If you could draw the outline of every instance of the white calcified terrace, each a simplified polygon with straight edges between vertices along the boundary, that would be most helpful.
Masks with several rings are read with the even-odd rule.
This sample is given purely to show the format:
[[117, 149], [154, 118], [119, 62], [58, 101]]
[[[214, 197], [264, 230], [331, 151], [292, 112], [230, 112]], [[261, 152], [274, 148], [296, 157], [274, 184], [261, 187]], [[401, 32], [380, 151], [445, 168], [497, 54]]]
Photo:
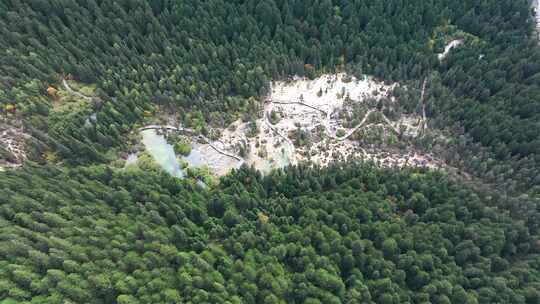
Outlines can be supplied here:
[[0, 168], [3, 167], [18, 167], [27, 157], [25, 149], [25, 141], [31, 136], [23, 131], [22, 127], [16, 127], [0, 122], [0, 146], [12, 154], [14, 158], [12, 162], [8, 162], [0, 164]]
[[[256, 122], [260, 131], [258, 135], [252, 138], [246, 137], [247, 124], [239, 121], [235, 122], [232, 127], [222, 130], [221, 144], [223, 149], [230, 150], [239, 145], [244, 144], [250, 148], [245, 162], [263, 170], [308, 160], [321, 165], [326, 165], [335, 160], [344, 160], [350, 157], [370, 159], [388, 166], [418, 165], [434, 167], [438, 166], [432, 157], [410, 152], [405, 155], [398, 155], [390, 153], [371, 153], [349, 138], [356, 132], [379, 124], [369, 123], [369, 116], [377, 111], [382, 118], [384, 129], [396, 134], [400, 133], [400, 124], [409, 128], [408, 134], [417, 135], [425, 125], [425, 117], [404, 116], [400, 120], [393, 122], [376, 109], [372, 108], [367, 109], [363, 117], [356, 117], [360, 121], [351, 128], [344, 127], [344, 122], [338, 115], [340, 111], [349, 110], [351, 104], [364, 105], [368, 99], [378, 100], [384, 98], [396, 102], [391, 93], [397, 84], [388, 85], [367, 76], [360, 79], [341, 73], [333, 75], [325, 75], [313, 80], [297, 77], [289, 81], [278, 81], [271, 84], [271, 92], [264, 102], [264, 116]], [[289, 135], [299, 129], [309, 133], [313, 133], [320, 127], [324, 130], [324, 137], [308, 146], [296, 146]], [[278, 113], [280, 119], [274, 124], [269, 120], [272, 112]], [[422, 122], [415, 126], [412, 121]], [[422, 91], [426, 90], [424, 82]], [[342, 134], [338, 136], [338, 129]]]
[[[383, 130], [382, 137], [399, 135], [418, 136], [426, 127], [424, 109], [420, 115], [408, 114], [393, 122], [371, 104], [383, 99], [394, 105], [398, 102], [391, 93], [398, 84], [386, 84], [366, 76], [360, 79], [341, 73], [332, 75], [325, 75], [313, 80], [296, 77], [288, 81], [279, 81], [271, 83], [271, 93], [265, 98], [261, 117], [255, 121], [259, 132], [254, 136], [248, 138], [249, 122], [237, 121], [219, 132], [222, 136], [214, 141], [193, 134], [192, 130], [180, 127], [155, 125], [147, 126], [140, 129], [166, 129], [191, 134], [195, 142], [193, 146], [215, 174], [221, 175], [244, 163], [266, 172], [273, 168], [294, 164], [300, 161], [309, 161], [324, 166], [334, 161], [355, 158], [371, 160], [383, 166], [415, 166], [438, 167], [442, 164], [431, 156], [418, 153], [411, 148], [405, 152], [387, 151], [378, 150], [373, 145], [361, 146], [359, 142], [351, 139], [357, 131]], [[313, 139], [306, 145], [298, 145], [292, 134], [300, 130]], [[340, 116], [344, 113], [348, 116], [357, 115], [355, 125], [351, 126]], [[364, 108], [363, 114], [353, 114], [352, 108], [358, 106]], [[424, 108], [423, 99], [427, 81], [423, 82], [420, 102]], [[371, 115], [379, 115], [379, 122], [372, 122]], [[244, 150], [245, 154], [240, 155], [240, 150]]]

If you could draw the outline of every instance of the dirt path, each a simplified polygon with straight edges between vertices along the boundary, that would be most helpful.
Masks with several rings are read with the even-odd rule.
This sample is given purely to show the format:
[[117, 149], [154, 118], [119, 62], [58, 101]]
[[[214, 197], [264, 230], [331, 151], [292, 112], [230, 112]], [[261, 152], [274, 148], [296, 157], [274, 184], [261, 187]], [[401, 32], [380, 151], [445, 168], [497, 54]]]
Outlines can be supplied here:
[[315, 110], [320, 112], [327, 116], [329, 115], [328, 112], [313, 106], [300, 102], [282, 101], [270, 101], [271, 103], [276, 104], [294, 104], [303, 106], [308, 107]]
[[[153, 129], [156, 130], [169, 130], [177, 132], [184, 132], [192, 134], [197, 133], [193, 130], [188, 128], [169, 126], [171, 125], [148, 125], [137, 129], [140, 131], [149, 130]], [[228, 157], [233, 158], [240, 162], [240, 166], [245, 163], [245, 160], [241, 157], [230, 153], [221, 149], [216, 146], [206, 137], [202, 135], [198, 135], [196, 136], [206, 142], [209, 146], [219, 153]]]
[[241, 157], [227, 152], [219, 148], [212, 143], [209, 139], [202, 135], [199, 135], [199, 138], [203, 139], [207, 144], [217, 152], [221, 154], [229, 157], [235, 159], [240, 162], [239, 166], [242, 166], [245, 162], [244, 158]]
[[420, 102], [422, 105], [422, 117], [423, 121], [422, 122], [421, 132], [422, 134], [427, 127], [427, 121], [425, 107], [425, 99], [424, 101], [426, 87], [427, 83], [427, 77], [426, 77], [423, 82], [421, 93]]
[[169, 125], [148, 125], [138, 129], [138, 131], [142, 131], [154, 129], [155, 130], [164, 130], [180, 131], [184, 131], [190, 133], [196, 133], [192, 130], [187, 128], [180, 128]]
[[[338, 141], [342, 141], [348, 138], [364, 125], [364, 124], [371, 113], [376, 111], [380, 113], [385, 121], [396, 134], [399, 134], [399, 131], [392, 123], [382, 112], [372, 109], [368, 110], [361, 122], [351, 129], [342, 137], [338, 137], [330, 131], [331, 111], [325, 111], [319, 108], [300, 102], [269, 101], [270, 103], [277, 104], [294, 104], [298, 105], [305, 106], [318, 111], [324, 114], [326, 119], [324, 121], [322, 120], [316, 125], [323, 125], [325, 129], [327, 134], [333, 139]], [[265, 113], [265, 121], [270, 127], [275, 132], [280, 136], [284, 138], [289, 141], [288, 137], [284, 136], [272, 126], [268, 120], [267, 113]]]
[[457, 47], [463, 43], [464, 42], [463, 39], [457, 39], [450, 42], [446, 45], [443, 53], [439, 53], [438, 55], [438, 59], [441, 60], [445, 59], [451, 50]]
[[69, 93], [78, 97], [84, 99], [88, 101], [92, 101], [92, 97], [87, 96], [79, 92], [75, 91], [70, 87], [65, 78], [64, 78], [62, 82], [64, 87]]
[[[273, 125], [270, 121], [270, 113], [276, 108], [272, 105], [299, 105], [314, 110], [323, 116], [314, 113], [314, 120], [311, 129], [317, 126], [323, 126], [329, 138], [336, 142], [345, 141], [357, 131], [366, 126], [369, 116], [374, 112], [379, 112], [384, 121], [383, 123], [388, 125], [391, 131], [399, 135], [400, 131], [382, 112], [376, 109], [368, 109], [361, 121], [352, 128], [347, 130], [343, 136], [337, 136], [332, 130], [332, 114], [334, 109], [332, 104], [326, 104], [321, 106], [329, 108], [324, 110], [316, 106], [305, 103], [301, 101], [283, 100], [275, 100], [269, 99], [265, 101], [271, 105], [264, 110], [264, 123], [268, 129], [278, 137], [282, 138], [286, 143], [285, 148], [291, 156], [289, 157], [291, 164], [296, 163], [296, 153], [297, 149], [294, 143], [288, 136], [288, 134], [283, 134], [278, 127]], [[148, 125], [138, 129], [141, 131], [151, 129], [161, 129], [189, 133], [206, 142], [212, 148], [219, 153], [237, 160], [242, 164], [246, 162], [242, 157], [228, 152], [218, 147], [211, 141], [202, 135], [196, 135], [195, 131], [188, 128], [178, 127], [170, 125]], [[425, 79], [422, 90], [421, 102], [423, 100], [427, 79]], [[423, 117], [425, 122], [425, 106], [423, 106]], [[367, 154], [362, 148], [362, 154]], [[225, 148], [228, 144], [222, 143]]]
[[265, 123], [268, 127], [271, 130], [286, 141], [289, 146], [291, 150], [291, 153], [293, 157], [290, 159], [292, 164], [296, 164], [296, 158], [295, 156], [296, 152], [296, 148], [293, 142], [286, 136], [279, 132], [279, 130], [273, 126], [269, 120], [268, 115], [268, 113], [265, 113], [265, 120], [264, 118]]
[[328, 133], [330, 137], [338, 141], [342, 141], [347, 139], [349, 137], [359, 129], [363, 126], [370, 114], [376, 110], [370, 109], [364, 116], [364, 117], [360, 123], [352, 129], [348, 131], [345, 135], [341, 137], [337, 137], [336, 135], [332, 134], [331, 135], [328, 129], [327, 128], [327, 133]]

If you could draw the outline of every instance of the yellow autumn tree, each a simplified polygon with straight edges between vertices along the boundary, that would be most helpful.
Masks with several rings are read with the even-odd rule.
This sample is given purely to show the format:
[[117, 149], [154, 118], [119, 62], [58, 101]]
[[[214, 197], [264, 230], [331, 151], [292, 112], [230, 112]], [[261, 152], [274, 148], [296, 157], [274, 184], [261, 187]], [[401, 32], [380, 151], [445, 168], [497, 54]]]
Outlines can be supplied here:
[[57, 94], [58, 90], [55, 88], [51, 86], [50, 85], [47, 89], [47, 92], [49, 96], [55, 99], [57, 98]]

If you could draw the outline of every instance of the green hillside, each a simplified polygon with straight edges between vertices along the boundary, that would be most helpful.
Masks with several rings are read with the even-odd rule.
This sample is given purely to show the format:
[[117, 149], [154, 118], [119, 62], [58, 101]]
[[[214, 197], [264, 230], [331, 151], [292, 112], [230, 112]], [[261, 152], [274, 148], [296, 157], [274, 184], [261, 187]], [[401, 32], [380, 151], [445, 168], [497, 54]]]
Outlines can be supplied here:
[[[540, 52], [533, 6], [530, 0], [199, 0], [0, 0], [0, 304], [25, 303], [430, 303], [540, 303]], [[260, 131], [255, 121], [267, 118], [261, 109], [275, 81], [304, 77], [310, 79], [343, 72], [345, 79], [369, 79], [398, 87], [383, 101], [372, 100], [343, 115], [351, 128], [374, 110], [380, 112], [367, 122], [378, 126], [376, 132], [359, 133], [349, 141], [360, 149], [389, 145], [392, 150], [432, 153], [444, 164], [439, 171], [416, 168], [383, 168], [357, 159], [333, 163], [324, 169], [307, 161], [265, 174], [246, 165], [216, 179], [208, 167], [186, 169], [188, 179], [173, 178], [158, 167], [150, 154], [142, 151], [138, 166], [124, 166], [127, 158], [144, 149], [138, 129], [145, 125], [183, 125], [200, 141], [217, 140], [224, 130], [237, 128], [230, 124], [238, 120], [249, 124], [248, 137], [257, 139]], [[397, 130], [384, 138], [388, 117], [422, 117], [422, 136], [407, 138]], [[296, 132], [279, 136], [305, 146], [318, 139], [298, 126]], [[192, 148], [188, 138], [168, 136], [173, 148], [189, 157]], [[271, 112], [270, 123], [275, 126], [287, 113]], [[249, 148], [246, 144], [236, 147], [242, 163]], [[459, 39], [459, 44], [442, 57], [446, 46]], [[335, 132], [340, 139], [346, 132], [340, 127]], [[337, 98], [350, 101], [344, 90]]]

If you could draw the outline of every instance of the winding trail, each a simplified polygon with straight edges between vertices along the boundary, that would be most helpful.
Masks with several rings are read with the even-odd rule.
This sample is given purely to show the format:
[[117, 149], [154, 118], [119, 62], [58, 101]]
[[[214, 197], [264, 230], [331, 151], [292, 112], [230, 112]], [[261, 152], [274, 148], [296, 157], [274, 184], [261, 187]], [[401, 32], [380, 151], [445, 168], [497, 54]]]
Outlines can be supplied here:
[[328, 115], [328, 112], [316, 107], [306, 104], [302, 102], [286, 101], [270, 101], [270, 103], [277, 104], [283, 104], [285, 105], [290, 104], [294, 104], [303, 106], [308, 107], [315, 110], [320, 112], [324, 114], [324, 115]]
[[212, 143], [209, 139], [202, 135], [199, 135], [199, 139], [200, 138], [207, 142], [207, 144], [217, 152], [221, 154], [237, 160], [238, 162], [239, 160], [239, 165], [237, 166], [241, 167], [245, 162], [244, 158], [241, 157], [237, 155], [230, 153], [227, 152], [219, 148]]
[[78, 97], [84, 99], [88, 101], [92, 101], [92, 97], [87, 96], [79, 92], [75, 91], [70, 87], [65, 78], [63, 78], [62, 81], [64, 87], [69, 93]]
[[[292, 101], [275, 101], [269, 100], [269, 104], [288, 105], [292, 104], [297, 105], [304, 106], [322, 113], [324, 116], [315, 126], [322, 125], [330, 138], [336, 141], [344, 141], [361, 128], [365, 126], [367, 120], [373, 112], [377, 112], [381, 114], [383, 119], [393, 132], [399, 134], [400, 132], [383, 113], [375, 109], [368, 110], [361, 121], [356, 126], [349, 130], [342, 136], [337, 136], [330, 131], [331, 110], [326, 111], [311, 105], [302, 102]], [[160, 130], [168, 130], [178, 132], [184, 132], [193, 135], [203, 140], [212, 148], [219, 153], [228, 157], [233, 158], [240, 162], [240, 166], [246, 162], [244, 158], [221, 149], [215, 145], [206, 137], [202, 135], [196, 135], [196, 133], [193, 129], [181, 127], [177, 127], [170, 125], [148, 125], [140, 128], [137, 130], [141, 131], [153, 129]], [[278, 136], [282, 138], [286, 142], [290, 149], [290, 153], [294, 156], [296, 152], [296, 148], [291, 139], [289, 139], [287, 135], [281, 133], [269, 120], [269, 114], [272, 109], [268, 111], [264, 112], [264, 122], [267, 127]], [[423, 87], [421, 100], [423, 100], [424, 93], [427, 79], [425, 79]], [[296, 157], [289, 157], [292, 164], [296, 163]], [[425, 120], [425, 105], [423, 111], [424, 122]], [[65, 83], [67, 89], [68, 88], [67, 83]]]
[[421, 133], [425, 133], [424, 132], [427, 127], [427, 121], [425, 107], [425, 99], [424, 101], [426, 87], [427, 83], [427, 77], [426, 77], [423, 82], [420, 99], [419, 103], [420, 102], [422, 105], [422, 122]]
[[[319, 122], [317, 125], [323, 125], [329, 137], [337, 141], [342, 141], [348, 138], [364, 125], [364, 124], [371, 113], [376, 111], [380, 113], [385, 121], [396, 134], [400, 133], [399, 131], [386, 116], [381, 112], [377, 110], [371, 109], [367, 112], [361, 122], [351, 129], [343, 136], [339, 137], [332, 133], [330, 129], [331, 111], [325, 111], [319, 108], [306, 104], [302, 102], [298, 102], [270, 101], [270, 103], [275, 104], [294, 104], [304, 106], [318, 111], [324, 114], [326, 118], [326, 121]], [[275, 129], [268, 120], [268, 115], [269, 114], [265, 113], [265, 122], [275, 133], [284, 138], [294, 147], [291, 141], [285, 136]]]
[[387, 117], [387, 116], [382, 113], [383, 112], [378, 112], [382, 115], [382, 117], [389, 126], [393, 132], [397, 135], [401, 134], [400, 133], [399, 129], [397, 129]]
[[169, 125], [148, 125], [138, 129], [138, 131], [143, 131], [152, 129], [157, 130], [169, 130], [174, 131], [191, 133], [195, 133], [194, 131], [188, 128], [180, 128]]
[[[284, 135], [271, 124], [268, 117], [268, 113], [265, 113], [265, 120], [264, 118], [265, 123], [269, 129], [270, 129], [279, 136], [283, 138], [287, 143], [289, 146], [291, 150], [291, 154], [294, 156], [296, 152], [296, 149], [294, 144], [288, 137]], [[296, 158], [294, 157], [289, 159], [291, 160], [291, 163], [295, 164], [296, 162]]]
[[463, 44], [464, 40], [462, 39], [455, 39], [447, 44], [443, 52], [438, 54], [438, 58], [440, 61], [446, 58], [450, 51], [455, 48]]
[[335, 135], [330, 133], [328, 129], [327, 128], [327, 133], [328, 133], [330, 137], [338, 141], [342, 141], [345, 140], [358, 130], [360, 128], [361, 128], [366, 121], [370, 114], [376, 110], [370, 109], [364, 116], [364, 117], [360, 123], [356, 125], [353, 129], [349, 130], [344, 136], [339, 137]]

